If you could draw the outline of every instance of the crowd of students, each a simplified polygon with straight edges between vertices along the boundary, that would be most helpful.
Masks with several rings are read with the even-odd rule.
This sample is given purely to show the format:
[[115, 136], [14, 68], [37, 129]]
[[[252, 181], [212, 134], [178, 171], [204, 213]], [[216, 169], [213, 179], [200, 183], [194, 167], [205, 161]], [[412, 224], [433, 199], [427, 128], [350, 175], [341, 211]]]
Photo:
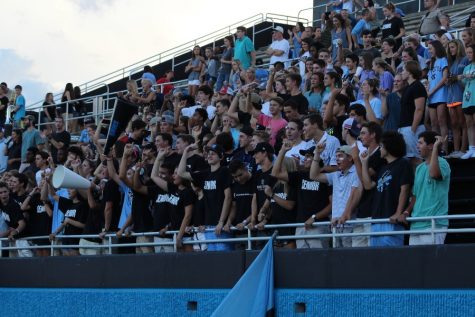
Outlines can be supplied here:
[[[444, 31], [423, 46], [417, 33], [405, 38], [402, 20], [395, 16], [396, 8], [390, 3], [385, 8], [380, 52], [375, 46], [378, 29], [372, 29], [370, 9], [366, 10], [350, 32], [345, 25], [353, 23], [344, 10], [328, 12], [324, 26], [313, 29], [299, 24], [289, 32], [290, 40], [283, 39], [284, 29], [278, 25], [273, 32], [273, 43], [266, 52], [273, 62], [269, 69], [255, 68], [258, 63], [253, 45], [242, 26], [237, 29], [236, 37], [226, 37], [226, 49], [221, 58], [213, 59], [214, 52], [205, 49], [207, 59], [201, 58], [197, 47], [186, 71], [190, 73], [187, 91], [175, 89], [171, 83], [174, 73], [170, 71], [160, 80], [158, 93], [153, 87], [157, 81], [151, 67], [145, 70], [139, 90], [134, 80], [127, 83], [127, 91], [118, 96], [140, 109], [108, 155], [103, 152], [106, 131], [93, 120], [86, 120], [78, 143], [71, 146], [61, 113], [55, 117], [55, 129], [36, 130], [34, 116], [19, 118], [27, 130], [14, 130], [12, 141], [3, 141], [8, 164], [0, 183], [0, 237], [8, 237], [12, 246], [62, 244], [61, 255], [105, 254], [110, 250], [96, 247], [106, 242], [105, 234], [114, 234], [116, 243], [135, 241], [145, 245], [134, 248], [113, 248], [114, 252], [173, 252], [171, 231], [176, 231], [176, 245], [180, 251], [229, 250], [243, 245], [210, 241], [247, 235], [246, 226], [256, 235], [267, 235], [266, 224], [304, 223], [303, 227], [278, 229], [280, 236], [300, 236], [296, 239], [277, 240], [277, 246], [288, 248], [312, 248], [404, 245], [404, 229], [430, 230], [430, 221], [407, 222], [406, 218], [447, 215], [450, 167], [444, 156], [454, 159], [475, 157], [475, 66], [473, 29], [466, 29], [461, 41]], [[89, 189], [53, 188], [52, 176], [57, 165], [63, 165], [92, 182]], [[445, 233], [410, 234], [409, 245], [444, 243]], [[353, 237], [338, 237], [334, 242], [327, 238], [304, 238], [308, 235], [329, 233], [332, 228], [341, 233], [362, 233]], [[10, 252], [11, 256], [48, 255], [47, 247], [33, 250], [21, 249]], [[383, 223], [347, 224], [350, 219], [390, 219]], [[401, 234], [368, 236], [364, 233], [401, 230]], [[26, 132], [36, 140], [31, 146], [20, 144]], [[436, 220], [437, 229], [447, 228], [448, 220]], [[67, 238], [78, 234], [93, 234], [94, 238]], [[48, 236], [44, 239], [26, 240], [31, 236]], [[318, 225], [329, 220], [332, 225]], [[130, 232], [140, 234], [131, 239]], [[140, 235], [150, 231], [157, 235]]]

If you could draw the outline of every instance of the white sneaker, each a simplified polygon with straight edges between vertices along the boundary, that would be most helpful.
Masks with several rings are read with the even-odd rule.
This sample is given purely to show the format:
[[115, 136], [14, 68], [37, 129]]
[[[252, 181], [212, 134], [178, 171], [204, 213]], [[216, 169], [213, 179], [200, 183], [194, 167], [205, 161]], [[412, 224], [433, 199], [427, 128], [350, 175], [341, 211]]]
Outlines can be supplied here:
[[448, 157], [453, 158], [461, 158], [464, 154], [463, 152], [459, 151], [455, 151], [451, 153]]
[[475, 151], [471, 150], [468, 151], [463, 155], [459, 158], [464, 159], [468, 159], [474, 157], [475, 157]]

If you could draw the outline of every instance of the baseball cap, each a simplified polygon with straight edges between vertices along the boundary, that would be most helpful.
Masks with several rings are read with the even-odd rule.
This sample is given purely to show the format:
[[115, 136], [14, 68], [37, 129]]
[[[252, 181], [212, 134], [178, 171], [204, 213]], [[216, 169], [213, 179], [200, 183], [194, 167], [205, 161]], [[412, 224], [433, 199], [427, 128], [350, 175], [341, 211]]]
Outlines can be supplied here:
[[304, 156], [308, 155], [312, 155], [313, 157], [314, 152], [316, 147], [314, 146], [313, 146], [309, 148], [304, 150], [300, 150], [299, 153], [300, 155]]
[[342, 127], [343, 130], [348, 130], [349, 134], [353, 137], [355, 137], [355, 138], [359, 136], [361, 129], [361, 125], [353, 118], [348, 118], [343, 122]]
[[284, 33], [284, 31], [282, 27], [281, 26], [277, 26], [272, 29], [272, 30], [282, 33]]
[[23, 117], [21, 117], [21, 120], [27, 119], [34, 122], [35, 121], [35, 117], [31, 115], [27, 115]]
[[224, 150], [222, 146], [218, 144], [213, 144], [212, 146], [206, 147], [207, 151], [212, 151], [216, 153], [220, 157], [222, 157], [224, 153]]
[[154, 116], [156, 117], [151, 118], [149, 122], [149, 126], [155, 125], [159, 122], [160, 118], [161, 117]]
[[338, 148], [336, 152], [341, 152], [347, 155], [350, 155], [351, 156], [352, 151], [352, 147], [348, 145], [343, 145]]
[[[161, 117], [161, 122], [165, 122], [169, 124], [174, 124], [174, 116], [166, 114]], [[152, 119], [153, 121], [153, 118]]]
[[275, 153], [274, 149], [269, 143], [265, 142], [262, 142], [257, 144], [254, 150], [254, 152], [264, 152], [273, 154]]

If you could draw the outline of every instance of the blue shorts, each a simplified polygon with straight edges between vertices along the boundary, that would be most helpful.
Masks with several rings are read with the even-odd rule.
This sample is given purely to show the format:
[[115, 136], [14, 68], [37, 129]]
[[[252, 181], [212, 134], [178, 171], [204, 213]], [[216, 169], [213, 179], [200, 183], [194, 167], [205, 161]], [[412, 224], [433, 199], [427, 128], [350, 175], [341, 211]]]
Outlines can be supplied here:
[[[221, 231], [221, 235], [217, 236], [214, 231], [215, 226], [207, 226], [206, 229], [213, 229], [213, 231], [205, 231], [205, 241], [221, 239], [227, 239], [232, 238], [232, 234], [231, 236], [228, 232]], [[233, 250], [233, 244], [231, 243], [207, 243], [207, 250], [210, 251], [229, 251]]]
[[[381, 235], [382, 236], [370, 236], [370, 246], [377, 246], [375, 247], [384, 246], [404, 246], [404, 235], [389, 235], [385, 236]], [[371, 232], [377, 232], [398, 231], [403, 231], [406, 229], [401, 225], [397, 224], [385, 223], [378, 223], [376, 224], [372, 224], [371, 228]]]

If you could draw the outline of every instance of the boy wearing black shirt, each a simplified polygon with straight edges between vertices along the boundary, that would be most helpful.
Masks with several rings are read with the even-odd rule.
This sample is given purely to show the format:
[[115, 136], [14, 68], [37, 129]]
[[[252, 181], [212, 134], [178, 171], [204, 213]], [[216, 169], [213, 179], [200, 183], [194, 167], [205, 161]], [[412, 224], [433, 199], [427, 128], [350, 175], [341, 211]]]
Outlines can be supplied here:
[[[5, 183], [0, 183], [0, 216], [7, 225], [9, 230], [0, 233], [0, 237], [8, 237], [11, 247], [22, 247], [29, 246], [28, 241], [21, 239], [22, 233], [26, 225], [20, 206], [10, 197], [9, 189]], [[10, 257], [29, 257], [33, 256], [31, 250], [23, 249], [19, 249], [10, 251]]]
[[254, 153], [254, 157], [256, 164], [262, 168], [255, 173], [255, 190], [252, 202], [252, 209], [251, 220], [249, 225], [252, 230], [258, 222], [262, 222], [269, 214], [269, 207], [270, 202], [267, 196], [264, 192], [266, 185], [274, 185], [271, 179], [272, 163], [274, 152], [274, 148], [269, 143], [261, 142], [256, 145]]
[[252, 175], [247, 168], [244, 162], [237, 160], [232, 160], [228, 167], [233, 180], [231, 188], [232, 194], [232, 205], [230, 214], [226, 226], [229, 227], [235, 225], [239, 230], [243, 230], [246, 225], [250, 222], [251, 216], [252, 199], [254, 194], [255, 186], [255, 181]]
[[[371, 232], [393, 231], [403, 231], [404, 227], [397, 220], [402, 214], [408, 204], [411, 189], [414, 179], [413, 171], [409, 161], [404, 158], [406, 151], [406, 146], [402, 135], [394, 131], [387, 131], [382, 135], [381, 156], [388, 162], [380, 170], [377, 176], [377, 181], [372, 181], [369, 175], [368, 160], [368, 155], [362, 155], [362, 181], [365, 189], [374, 189], [372, 205], [372, 218], [378, 219], [390, 218], [390, 223], [377, 223], [371, 225]], [[370, 246], [402, 246], [404, 243], [404, 235], [391, 235], [389, 236], [372, 236], [370, 239]]]
[[[305, 222], [305, 227], [296, 228], [295, 235], [305, 235], [328, 234], [329, 230], [328, 226], [313, 226], [314, 222], [323, 221], [328, 221], [331, 208], [331, 192], [327, 184], [316, 181], [310, 179], [310, 168], [312, 163], [315, 147], [312, 147], [307, 150], [301, 150], [300, 154], [305, 157], [304, 164], [304, 170], [288, 173], [282, 170], [282, 163], [285, 157], [285, 153], [291, 149], [291, 144], [285, 142], [279, 152], [274, 166], [272, 170], [272, 175], [283, 181], [287, 181], [290, 187], [296, 189], [296, 200], [297, 204], [296, 209], [297, 213], [296, 218], [297, 223]], [[324, 248], [329, 247], [329, 238], [311, 239], [297, 240], [296, 243], [297, 248]]]
[[[188, 146], [185, 150], [176, 173], [182, 178], [194, 181], [204, 181], [203, 191], [204, 195], [206, 210], [204, 224], [210, 229], [214, 229], [214, 232], [207, 231], [205, 234], [207, 240], [212, 240], [230, 237], [228, 233], [223, 232], [222, 230], [228, 217], [232, 199], [231, 194], [231, 179], [228, 169], [221, 166], [221, 160], [224, 156], [224, 152], [221, 146], [214, 144], [209, 148], [207, 160], [211, 170], [190, 173], [186, 171], [186, 161], [190, 154], [195, 149], [195, 145]], [[208, 245], [208, 251], [230, 250], [232, 246], [225, 243], [212, 243]]]

